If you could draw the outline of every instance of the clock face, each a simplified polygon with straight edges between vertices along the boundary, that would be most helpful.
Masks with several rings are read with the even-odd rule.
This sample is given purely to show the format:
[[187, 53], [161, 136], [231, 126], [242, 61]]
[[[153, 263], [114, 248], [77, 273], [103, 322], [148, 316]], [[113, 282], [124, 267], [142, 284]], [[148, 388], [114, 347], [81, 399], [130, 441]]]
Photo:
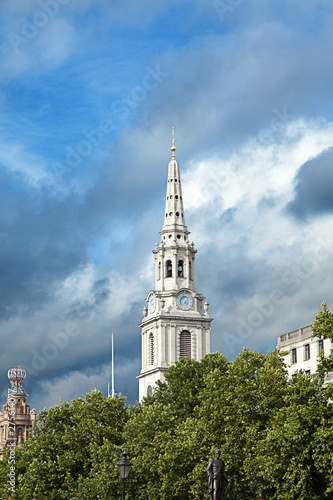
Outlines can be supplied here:
[[178, 308], [182, 310], [188, 310], [192, 308], [193, 304], [193, 299], [191, 295], [187, 292], [182, 292], [177, 296], [176, 303]]
[[156, 308], [156, 298], [153, 294], [149, 300], [149, 311], [150, 313], [154, 313]]

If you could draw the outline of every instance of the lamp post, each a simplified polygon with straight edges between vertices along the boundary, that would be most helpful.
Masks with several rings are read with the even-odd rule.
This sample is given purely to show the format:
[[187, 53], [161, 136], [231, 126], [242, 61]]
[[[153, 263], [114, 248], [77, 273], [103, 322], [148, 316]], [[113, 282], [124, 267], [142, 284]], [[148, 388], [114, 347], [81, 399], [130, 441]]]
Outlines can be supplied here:
[[130, 470], [132, 466], [132, 463], [128, 460], [127, 455], [126, 449], [124, 449], [123, 455], [121, 460], [115, 465], [117, 465], [120, 476], [123, 482], [123, 500], [125, 500], [125, 481], [127, 478], [129, 474]]

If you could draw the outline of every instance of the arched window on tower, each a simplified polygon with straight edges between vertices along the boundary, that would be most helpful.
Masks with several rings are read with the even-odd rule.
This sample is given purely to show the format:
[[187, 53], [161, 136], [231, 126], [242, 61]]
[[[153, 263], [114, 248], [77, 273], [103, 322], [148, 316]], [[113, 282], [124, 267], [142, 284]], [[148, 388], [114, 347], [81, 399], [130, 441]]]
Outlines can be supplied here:
[[183, 260], [179, 260], [178, 263], [178, 277], [184, 278], [182, 277], [184, 277], [183, 266]]
[[155, 352], [154, 339], [154, 335], [152, 331], [149, 335], [148, 340], [148, 359], [149, 365], [153, 365], [155, 360]]
[[166, 263], [166, 277], [172, 277], [172, 264], [171, 260], [168, 260]]
[[180, 349], [179, 356], [182, 357], [191, 357], [191, 333], [187, 330], [183, 330], [180, 334]]
[[159, 262], [158, 265], [158, 280], [162, 279], [161, 278], [161, 262]]
[[190, 260], [189, 265], [189, 279], [192, 280], [192, 264]]
[[24, 442], [23, 439], [23, 431], [21, 427], [19, 427], [17, 432], [18, 436], [18, 444], [22, 444]]

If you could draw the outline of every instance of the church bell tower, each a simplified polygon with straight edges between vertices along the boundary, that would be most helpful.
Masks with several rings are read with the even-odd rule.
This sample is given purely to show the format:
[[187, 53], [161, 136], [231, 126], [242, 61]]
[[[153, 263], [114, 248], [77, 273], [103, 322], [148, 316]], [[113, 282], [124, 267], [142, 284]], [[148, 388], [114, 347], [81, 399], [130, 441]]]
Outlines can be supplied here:
[[[33, 426], [36, 420], [35, 408], [30, 411], [30, 406], [27, 402], [27, 395], [22, 386], [24, 380], [26, 376], [25, 370], [20, 366], [13, 366], [8, 372], [8, 377], [11, 383], [11, 387], [8, 391], [6, 404], [3, 405], [3, 412], [0, 411], [0, 460], [4, 459], [4, 449], [14, 450], [18, 447], [22, 447], [24, 443], [31, 434]], [[11, 458], [15, 457], [15, 452], [12, 450]]]
[[181, 185], [179, 165], [175, 157], [175, 139], [173, 130], [172, 137], [173, 141], [171, 149], [172, 157], [168, 169], [165, 211], [160, 244], [156, 243], [156, 247], [153, 251], [155, 258], [155, 288], [149, 292], [146, 298], [147, 305], [143, 309], [143, 319], [140, 325], [142, 342], [142, 365], [139, 380], [139, 401], [146, 395], [151, 395], [157, 380], [165, 381], [164, 375], [168, 369], [172, 365], [182, 357], [189, 357], [199, 361], [210, 352], [210, 324], [212, 320], [208, 313], [209, 305], [203, 296], [196, 291], [195, 282], [195, 251], [194, 244], [189, 241], [189, 232], [185, 223], [185, 217]]

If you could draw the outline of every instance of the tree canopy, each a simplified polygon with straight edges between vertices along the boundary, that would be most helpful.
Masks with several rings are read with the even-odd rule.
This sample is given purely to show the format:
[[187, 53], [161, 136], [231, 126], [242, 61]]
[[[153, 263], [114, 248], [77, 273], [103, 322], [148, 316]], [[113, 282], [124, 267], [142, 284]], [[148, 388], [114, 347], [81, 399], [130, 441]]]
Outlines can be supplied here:
[[[114, 465], [121, 455], [122, 433], [127, 417], [125, 398], [118, 396], [114, 398], [104, 398], [101, 392], [93, 391], [84, 397], [73, 400], [71, 405], [66, 401], [49, 409], [42, 410], [38, 415], [33, 437], [28, 439], [23, 448], [16, 450], [16, 477], [17, 481], [15, 495], [10, 497], [6, 483], [0, 488], [1, 498], [15, 498], [25, 500], [35, 498], [39, 500], [52, 499], [90, 499], [119, 498], [120, 485]], [[6, 471], [7, 464], [4, 459], [0, 464], [0, 474]]]
[[[245, 349], [235, 360], [229, 361], [220, 353], [209, 354], [199, 362], [184, 357], [168, 370], [165, 383], [159, 382], [154, 394], [135, 406], [126, 406], [124, 397], [106, 398], [96, 390], [69, 403], [63, 402], [39, 414], [33, 436], [16, 453], [16, 493], [9, 494], [7, 484], [8, 463], [5, 459], [0, 464], [0, 498], [33, 499], [117, 499], [121, 497], [121, 481], [115, 466], [125, 446], [133, 466], [126, 486], [128, 499], [147, 500], [208, 500], [206, 467], [216, 448], [220, 449], [231, 484], [228, 498], [232, 500], [243, 499], [308, 500], [331, 499], [333, 495], [333, 423], [332, 386], [325, 388], [323, 375], [332, 369], [333, 355], [321, 356], [318, 378], [310, 378], [300, 371], [289, 378], [281, 355], [277, 350], [265, 355]], [[333, 316], [325, 303], [315, 319], [314, 335], [333, 340]]]
[[[322, 340], [328, 339], [333, 343], [333, 315], [330, 311], [325, 300], [322, 304], [322, 310], [318, 311], [313, 328], [313, 337], [324, 339]], [[323, 380], [328, 373], [333, 371], [333, 350], [331, 350], [329, 354], [325, 356], [324, 351], [320, 355], [320, 360], [317, 371], [322, 380]]]

